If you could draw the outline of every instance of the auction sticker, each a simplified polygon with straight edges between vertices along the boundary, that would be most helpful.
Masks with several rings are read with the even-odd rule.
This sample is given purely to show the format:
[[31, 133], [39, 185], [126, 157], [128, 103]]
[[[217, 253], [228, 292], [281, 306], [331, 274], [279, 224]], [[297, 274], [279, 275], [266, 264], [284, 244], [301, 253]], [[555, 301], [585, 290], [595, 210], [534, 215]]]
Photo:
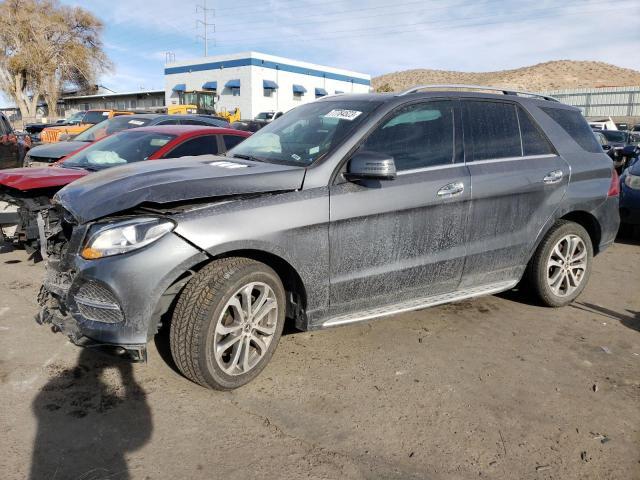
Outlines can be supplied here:
[[131, 120], [127, 123], [134, 125], [140, 126], [144, 125], [144, 122], [139, 120]]
[[341, 109], [334, 109], [327, 113], [324, 117], [327, 118], [336, 118], [345, 120], [352, 121], [362, 114], [361, 111]]

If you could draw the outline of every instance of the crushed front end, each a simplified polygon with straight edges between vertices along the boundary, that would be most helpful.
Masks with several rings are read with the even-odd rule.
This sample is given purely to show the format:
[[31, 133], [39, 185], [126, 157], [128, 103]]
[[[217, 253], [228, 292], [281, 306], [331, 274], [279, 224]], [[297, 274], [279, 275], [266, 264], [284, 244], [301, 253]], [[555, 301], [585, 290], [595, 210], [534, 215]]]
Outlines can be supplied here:
[[46, 275], [38, 296], [38, 301], [41, 309], [36, 321], [41, 324], [51, 325], [54, 332], [63, 332], [75, 345], [98, 349], [137, 361], [144, 361], [146, 357], [146, 346], [159, 327], [159, 319], [173, 299], [177, 290], [171, 288], [190, 267], [206, 258], [205, 254], [170, 232], [153, 244], [131, 253], [90, 260], [84, 259], [80, 253], [94, 223], [77, 224], [72, 216], [59, 205], [54, 205], [49, 218], [58, 218], [56, 223], [51, 222], [49, 230], [42, 236], [43, 254], [46, 258]]

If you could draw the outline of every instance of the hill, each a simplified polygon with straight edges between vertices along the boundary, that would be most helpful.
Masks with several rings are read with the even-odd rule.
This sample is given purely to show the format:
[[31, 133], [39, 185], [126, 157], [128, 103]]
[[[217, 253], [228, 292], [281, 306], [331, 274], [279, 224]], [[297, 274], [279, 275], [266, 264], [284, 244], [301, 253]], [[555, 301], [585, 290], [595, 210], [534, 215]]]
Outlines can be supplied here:
[[568, 88], [626, 86], [640, 86], [640, 71], [615, 66], [604, 62], [559, 60], [516, 69], [491, 72], [464, 72], [422, 69], [409, 70], [382, 75], [372, 79], [373, 88], [377, 90], [388, 85], [392, 91], [397, 91], [421, 84], [471, 84], [510, 88], [518, 90], [535, 91], [548, 91]]

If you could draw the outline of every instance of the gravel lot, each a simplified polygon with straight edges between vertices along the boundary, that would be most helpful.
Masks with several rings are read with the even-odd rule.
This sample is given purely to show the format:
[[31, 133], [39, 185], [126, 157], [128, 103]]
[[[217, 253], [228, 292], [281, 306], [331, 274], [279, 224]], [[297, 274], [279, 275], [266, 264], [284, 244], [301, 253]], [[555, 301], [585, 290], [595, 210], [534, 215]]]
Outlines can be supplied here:
[[34, 323], [36, 292], [43, 273], [42, 265], [31, 265], [22, 251], [0, 254], [0, 470], [3, 479], [120, 479], [303, 478], [441, 479], [462, 478], [523, 479], [640, 479], [640, 244], [624, 239], [597, 258], [589, 287], [573, 306], [546, 310], [518, 291], [314, 333], [292, 332], [284, 337], [270, 365], [257, 380], [236, 392], [222, 393], [205, 390], [180, 376], [166, 359], [166, 338], [158, 339], [146, 365], [123, 363], [70, 345], [64, 337]]

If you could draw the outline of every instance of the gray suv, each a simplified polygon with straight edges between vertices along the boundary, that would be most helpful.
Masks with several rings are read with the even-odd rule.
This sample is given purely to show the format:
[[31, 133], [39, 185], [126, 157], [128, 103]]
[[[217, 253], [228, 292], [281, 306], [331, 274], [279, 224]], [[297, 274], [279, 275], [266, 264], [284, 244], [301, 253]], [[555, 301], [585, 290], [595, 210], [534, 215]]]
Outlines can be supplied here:
[[287, 318], [301, 331], [337, 326], [510, 289], [525, 282], [546, 306], [559, 307], [574, 301], [587, 284], [593, 257], [613, 242], [619, 224], [617, 174], [579, 111], [547, 97], [508, 91], [493, 93], [430, 89], [428, 85], [399, 94], [338, 95], [305, 104], [285, 114], [231, 150], [226, 157], [207, 156], [159, 162], [140, 162], [99, 172], [70, 184], [57, 194], [44, 237], [47, 245], [47, 276], [38, 299], [42, 307], [39, 321], [67, 334], [78, 346], [109, 348], [136, 361], [146, 359], [146, 346], [163, 324], [169, 329], [171, 352], [179, 369], [192, 381], [216, 389], [234, 389], [255, 378], [272, 357]]

